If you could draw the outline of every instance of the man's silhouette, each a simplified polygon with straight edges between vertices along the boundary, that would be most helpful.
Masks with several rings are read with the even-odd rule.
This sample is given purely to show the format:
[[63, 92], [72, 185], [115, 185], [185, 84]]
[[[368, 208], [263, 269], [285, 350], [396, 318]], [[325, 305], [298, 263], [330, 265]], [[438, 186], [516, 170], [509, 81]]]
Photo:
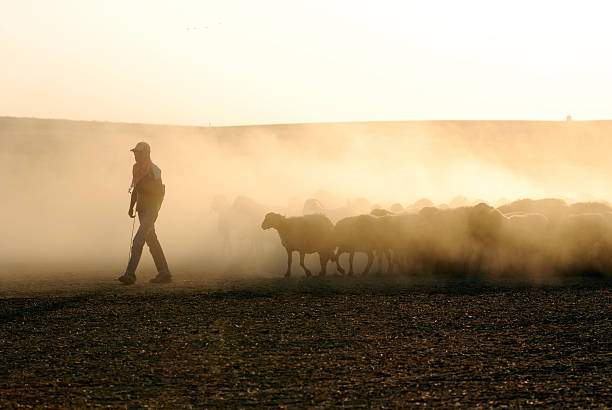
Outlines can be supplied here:
[[128, 214], [131, 218], [135, 218], [134, 209], [134, 204], [138, 213], [140, 225], [132, 243], [130, 258], [124, 275], [117, 279], [127, 285], [133, 284], [136, 280], [135, 272], [140, 259], [145, 241], [148, 246], [153, 257], [158, 273], [156, 277], [150, 280], [151, 283], [166, 283], [171, 282], [171, 277], [164, 254], [155, 232], [154, 224], [157, 218], [165, 193], [165, 187], [162, 183], [161, 170], [150, 160], [150, 146], [145, 142], [140, 142], [132, 150], [136, 162], [133, 167], [133, 177], [130, 189], [131, 197]]

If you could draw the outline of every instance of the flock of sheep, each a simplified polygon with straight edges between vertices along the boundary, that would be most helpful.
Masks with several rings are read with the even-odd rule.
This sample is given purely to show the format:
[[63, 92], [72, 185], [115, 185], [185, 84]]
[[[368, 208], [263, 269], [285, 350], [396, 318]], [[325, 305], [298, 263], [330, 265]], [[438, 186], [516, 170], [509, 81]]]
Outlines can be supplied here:
[[311, 273], [304, 263], [305, 254], [319, 254], [321, 267], [319, 275], [326, 275], [328, 262], [334, 262], [339, 274], [345, 274], [347, 270], [341, 263], [341, 255], [348, 253], [348, 276], [354, 273], [354, 253], [365, 253], [368, 261], [362, 274], [369, 274], [376, 259], [378, 272], [479, 274], [484, 273], [545, 275], [554, 273], [573, 272], [607, 274], [612, 271], [612, 207], [605, 203], [589, 202], [569, 204], [559, 199], [523, 199], [495, 208], [485, 203], [466, 206], [437, 208], [425, 200], [418, 209], [405, 209], [399, 205], [387, 210], [378, 208], [366, 213], [338, 218], [328, 215], [323, 207], [317, 210], [317, 200], [308, 200], [304, 205], [304, 215], [288, 217], [272, 212], [266, 214], [260, 227], [266, 230], [272, 228], [276, 230], [287, 253], [287, 277], [291, 274], [293, 252], [299, 252], [301, 266], [308, 277]]

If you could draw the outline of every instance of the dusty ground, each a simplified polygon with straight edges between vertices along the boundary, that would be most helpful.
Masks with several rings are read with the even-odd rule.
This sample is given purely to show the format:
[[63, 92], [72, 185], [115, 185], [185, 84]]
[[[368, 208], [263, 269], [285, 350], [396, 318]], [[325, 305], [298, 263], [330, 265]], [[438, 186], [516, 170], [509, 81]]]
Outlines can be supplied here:
[[92, 406], [215, 407], [277, 406], [300, 407], [361, 406], [371, 407], [424, 406], [522, 406], [530, 404], [575, 407], [612, 407], [612, 279], [577, 279], [551, 284], [533, 284], [457, 279], [426, 280], [422, 278], [320, 278], [204, 280], [195, 277], [166, 286], [141, 284], [126, 288], [105, 277], [81, 278], [75, 275], [48, 280], [4, 279], [0, 284], [0, 407], [24, 406], [74, 407]]

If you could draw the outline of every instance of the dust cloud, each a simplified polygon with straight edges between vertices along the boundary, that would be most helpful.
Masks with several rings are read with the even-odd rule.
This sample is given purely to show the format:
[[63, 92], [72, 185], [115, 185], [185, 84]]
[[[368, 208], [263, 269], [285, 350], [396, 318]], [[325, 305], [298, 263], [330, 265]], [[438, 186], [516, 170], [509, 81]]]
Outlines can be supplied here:
[[[405, 207], [424, 197], [436, 204], [466, 205], [485, 200], [494, 207], [515, 199], [555, 197], [571, 202], [608, 199], [612, 167], [608, 160], [612, 122], [449, 121], [311, 124], [230, 127], [198, 127], [6, 118], [0, 118], [0, 182], [3, 189], [0, 223], [3, 233], [0, 249], [0, 276], [17, 276], [25, 272], [47, 275], [63, 272], [121, 275], [127, 262], [132, 221], [127, 215], [133, 155], [129, 150], [139, 141], [150, 142], [152, 159], [161, 169], [167, 193], [156, 227], [172, 273], [189, 272], [204, 275], [236, 273], [277, 275], [284, 271], [285, 255], [275, 231], [262, 232], [257, 218], [235, 222], [242, 227], [228, 238], [223, 236], [218, 217], [237, 201], [255, 209], [254, 214], [274, 211], [286, 215], [301, 215], [305, 200], [315, 197], [329, 210], [360, 205], [367, 213], [372, 206], [389, 207], [396, 202]], [[146, 249], [137, 276], [155, 270]]]

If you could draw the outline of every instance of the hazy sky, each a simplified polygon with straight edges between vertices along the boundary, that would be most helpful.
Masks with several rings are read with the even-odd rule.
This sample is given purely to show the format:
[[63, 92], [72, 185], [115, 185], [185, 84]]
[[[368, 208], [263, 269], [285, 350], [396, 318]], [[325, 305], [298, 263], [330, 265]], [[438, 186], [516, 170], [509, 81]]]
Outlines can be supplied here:
[[449, 119], [528, 119], [561, 120], [569, 113], [576, 119], [608, 119], [612, 117], [612, 25], [610, 21], [612, 3], [589, 1], [312, 1], [59, 1], [0, 0], [0, 91], [0, 115], [138, 122], [214, 125], [338, 121]]

